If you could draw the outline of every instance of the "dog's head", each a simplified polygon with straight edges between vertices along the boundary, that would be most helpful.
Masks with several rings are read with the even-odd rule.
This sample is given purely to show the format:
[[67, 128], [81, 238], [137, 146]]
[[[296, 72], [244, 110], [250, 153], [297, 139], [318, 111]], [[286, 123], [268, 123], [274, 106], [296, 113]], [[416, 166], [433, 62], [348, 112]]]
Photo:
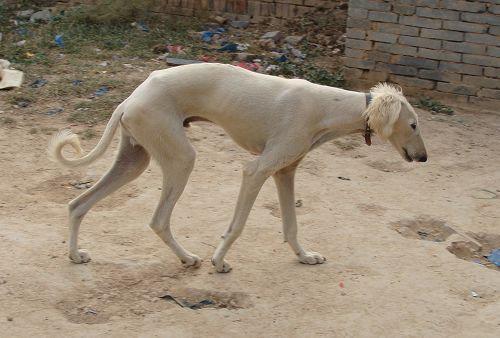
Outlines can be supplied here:
[[364, 114], [370, 128], [383, 140], [389, 140], [405, 160], [409, 162], [415, 161], [424, 162], [427, 160], [427, 152], [421, 134], [417, 116], [413, 108], [403, 95], [401, 89], [386, 83], [381, 83], [371, 89], [372, 100]]

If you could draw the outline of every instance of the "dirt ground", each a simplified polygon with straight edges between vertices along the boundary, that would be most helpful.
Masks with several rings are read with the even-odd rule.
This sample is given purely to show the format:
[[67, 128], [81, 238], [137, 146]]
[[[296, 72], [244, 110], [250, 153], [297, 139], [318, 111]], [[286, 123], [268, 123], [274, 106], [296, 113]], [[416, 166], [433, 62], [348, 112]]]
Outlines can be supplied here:
[[[435, 115], [418, 110], [429, 155], [429, 163], [406, 164], [389, 145], [376, 141], [372, 147], [365, 146], [360, 134], [326, 144], [310, 154], [300, 167], [297, 178], [298, 217], [301, 241], [307, 249], [321, 252], [329, 260], [321, 266], [301, 265], [283, 241], [276, 192], [271, 179], [266, 183], [258, 198], [243, 234], [227, 255], [235, 270], [228, 274], [215, 274], [209, 260], [231, 218], [239, 186], [241, 163], [253, 158], [236, 147], [221, 128], [205, 123], [195, 124], [187, 131], [198, 153], [197, 163], [186, 190], [174, 212], [173, 226], [176, 236], [191, 251], [201, 256], [204, 261], [200, 269], [184, 269], [174, 255], [147, 226], [160, 193], [160, 171], [154, 162], [140, 178], [102, 202], [87, 215], [82, 226], [80, 247], [88, 249], [93, 261], [84, 265], [73, 265], [67, 258], [67, 202], [84, 190], [74, 188], [75, 182], [94, 182], [109, 167], [116, 149], [117, 138], [104, 157], [89, 168], [78, 170], [63, 169], [47, 160], [45, 150], [51, 131], [68, 125], [65, 115], [24, 114], [0, 100], [3, 122], [0, 126], [0, 257], [0, 337], [50, 336], [55, 337], [125, 336], [138, 337], [301, 337], [318, 336], [341, 337], [397, 336], [420, 337], [500, 337], [500, 274], [497, 268], [485, 265], [485, 259], [474, 262], [458, 258], [446, 249], [453, 242], [489, 242], [490, 247], [500, 247], [500, 119], [498, 115], [457, 113], [453, 116]], [[209, 304], [206, 308], [194, 309], [178, 306], [167, 294]], [[98, 137], [82, 141], [87, 151], [97, 142], [103, 127], [102, 123], [96, 127]], [[33, 126], [48, 133], [33, 132]]]

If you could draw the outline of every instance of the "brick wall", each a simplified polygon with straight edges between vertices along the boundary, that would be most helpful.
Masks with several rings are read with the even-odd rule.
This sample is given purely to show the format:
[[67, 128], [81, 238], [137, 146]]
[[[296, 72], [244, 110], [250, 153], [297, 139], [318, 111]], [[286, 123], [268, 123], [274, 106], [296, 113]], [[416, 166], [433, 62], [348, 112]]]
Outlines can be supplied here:
[[483, 103], [497, 109], [500, 101], [500, 0], [480, 0], [472, 1], [450, 0], [398, 0], [394, 1], [374, 0], [350, 0], [347, 25], [347, 35], [344, 61], [346, 77], [352, 85], [366, 88], [380, 81], [388, 81], [398, 83], [410, 94], [426, 95], [460, 103]]
[[237, 17], [245, 19], [249, 19], [253, 22], [257, 22], [268, 19], [285, 19], [300, 16], [315, 8], [319, 7], [330, 8], [339, 3], [339, 0], [159, 0], [158, 11], [170, 14], [190, 16], [201, 16], [213, 14], [224, 14], [229, 17]]

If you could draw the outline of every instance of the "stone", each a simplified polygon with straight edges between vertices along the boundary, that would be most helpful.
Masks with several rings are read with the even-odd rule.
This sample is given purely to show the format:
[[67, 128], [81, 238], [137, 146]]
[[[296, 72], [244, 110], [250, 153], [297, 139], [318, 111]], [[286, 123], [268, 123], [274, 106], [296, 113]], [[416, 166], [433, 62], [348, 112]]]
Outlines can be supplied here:
[[266, 33], [259, 38], [262, 40], [271, 40], [275, 42], [277, 42], [281, 40], [282, 38], [283, 37], [281, 32], [279, 31], [272, 31]]
[[296, 45], [303, 41], [304, 37], [305, 36], [302, 35], [298, 36], [289, 36], [285, 37], [284, 42], [289, 44], [292, 45]]
[[34, 12], [34, 10], [32, 9], [27, 9], [29, 10], [25, 10], [17, 12], [17, 14], [16, 14], [18, 18], [27, 19], [31, 17]]
[[246, 20], [234, 20], [236, 21], [231, 21], [230, 24], [233, 28], [243, 29], [247, 28], [250, 24], [250, 21]]
[[51, 21], [52, 19], [52, 15], [50, 11], [51, 10], [46, 9], [45, 10], [39, 11], [32, 14], [30, 18], [30, 22], [34, 23], [39, 22], [43, 22], [47, 23]]

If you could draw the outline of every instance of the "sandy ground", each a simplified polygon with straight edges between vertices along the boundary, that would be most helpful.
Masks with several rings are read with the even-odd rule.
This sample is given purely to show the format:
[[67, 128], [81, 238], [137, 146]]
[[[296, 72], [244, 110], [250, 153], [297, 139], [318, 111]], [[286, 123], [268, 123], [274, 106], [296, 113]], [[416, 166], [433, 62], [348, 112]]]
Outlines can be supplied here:
[[[253, 209], [244, 232], [227, 256], [234, 269], [230, 274], [216, 274], [208, 260], [230, 220], [239, 187], [241, 164], [252, 157], [236, 147], [221, 128], [203, 123], [195, 125], [187, 131], [198, 153], [197, 164], [184, 193], [174, 212], [173, 226], [175, 234], [186, 247], [204, 259], [201, 269], [184, 269], [174, 255], [147, 226], [159, 196], [160, 170], [155, 163], [138, 179], [96, 206], [85, 218], [81, 233], [81, 247], [89, 250], [93, 261], [84, 265], [74, 265], [67, 259], [67, 202], [83, 191], [72, 187], [71, 182], [97, 178], [110, 166], [117, 141], [104, 157], [89, 168], [75, 171], [60, 168], [46, 159], [45, 148], [50, 135], [28, 133], [32, 125], [58, 128], [67, 124], [62, 116], [13, 116], [17, 123], [0, 125], [0, 327], [1, 337], [22, 337], [35, 336], [58, 337], [128, 336], [133, 337], [306, 337], [317, 336], [340, 337], [500, 337], [500, 272], [459, 258], [446, 250], [452, 240], [467, 240], [461, 233], [500, 235], [500, 146], [500, 117], [496, 115], [472, 115], [459, 112], [454, 116], [433, 115], [419, 110], [430, 161], [423, 164], [406, 164], [390, 146], [377, 142], [371, 147], [365, 147], [360, 134], [326, 144], [309, 155], [300, 168], [297, 178], [297, 197], [303, 204], [297, 208], [301, 240], [306, 248], [320, 252], [329, 259], [324, 265], [308, 266], [300, 264], [283, 241], [276, 192], [271, 179], [266, 183]], [[442, 242], [403, 237], [394, 227], [398, 224], [441, 222], [458, 232]], [[199, 295], [198, 300], [219, 299], [223, 308], [188, 309], [160, 296], [167, 294]], [[83, 142], [87, 151], [97, 142], [95, 138]], [[3, 105], [7, 115], [14, 111]]]

